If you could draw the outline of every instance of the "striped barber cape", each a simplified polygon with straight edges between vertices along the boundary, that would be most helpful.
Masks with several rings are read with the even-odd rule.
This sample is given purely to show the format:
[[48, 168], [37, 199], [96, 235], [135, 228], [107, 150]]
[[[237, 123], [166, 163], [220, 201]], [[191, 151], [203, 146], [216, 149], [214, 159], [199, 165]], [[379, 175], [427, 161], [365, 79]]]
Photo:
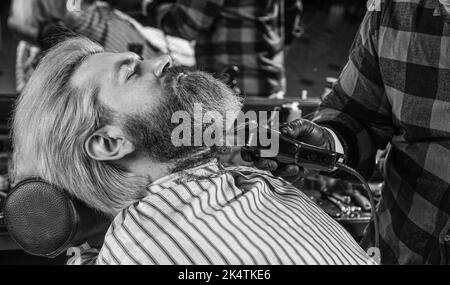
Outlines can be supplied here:
[[300, 191], [284, 180], [274, 177], [268, 173], [250, 168], [224, 168], [215, 161], [196, 168], [169, 176], [152, 184], [149, 188], [149, 195], [138, 203], [122, 211], [115, 219], [107, 233], [103, 247], [100, 251], [85, 250], [80, 256], [72, 260], [72, 264], [121, 265], [310, 265], [370, 265], [374, 263], [343, 228], [329, 217]]

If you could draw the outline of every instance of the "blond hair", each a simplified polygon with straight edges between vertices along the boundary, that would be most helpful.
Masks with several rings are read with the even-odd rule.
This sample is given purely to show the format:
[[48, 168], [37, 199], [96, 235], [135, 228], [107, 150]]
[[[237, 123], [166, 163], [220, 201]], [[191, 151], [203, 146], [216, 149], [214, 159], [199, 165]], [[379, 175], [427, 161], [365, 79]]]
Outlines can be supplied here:
[[13, 121], [13, 142], [14, 148], [12, 182], [17, 183], [24, 179], [31, 177], [39, 177], [56, 186], [66, 190], [67, 192], [96, 209], [113, 216], [126, 207], [145, 197], [145, 187], [148, 183], [147, 179], [136, 177], [108, 163], [95, 161], [89, 157], [84, 147], [87, 138], [104, 125], [111, 121], [111, 111], [102, 106], [97, 99], [97, 91], [93, 84], [88, 84], [82, 88], [74, 87], [71, 83], [71, 77], [82, 62], [88, 57], [94, 54], [104, 52], [102, 47], [85, 38], [74, 38], [61, 43], [48, 52], [41, 62], [18, 100]]

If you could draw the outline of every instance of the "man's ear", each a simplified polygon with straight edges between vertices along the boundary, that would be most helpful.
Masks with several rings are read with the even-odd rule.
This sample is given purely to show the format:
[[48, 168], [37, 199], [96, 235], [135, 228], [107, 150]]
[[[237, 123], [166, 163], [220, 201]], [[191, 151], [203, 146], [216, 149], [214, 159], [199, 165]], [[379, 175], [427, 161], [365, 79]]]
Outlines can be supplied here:
[[88, 155], [93, 159], [99, 161], [118, 161], [135, 152], [135, 147], [123, 134], [119, 127], [113, 126], [108, 126], [99, 130], [93, 134], [86, 140], [85, 145], [85, 149]]

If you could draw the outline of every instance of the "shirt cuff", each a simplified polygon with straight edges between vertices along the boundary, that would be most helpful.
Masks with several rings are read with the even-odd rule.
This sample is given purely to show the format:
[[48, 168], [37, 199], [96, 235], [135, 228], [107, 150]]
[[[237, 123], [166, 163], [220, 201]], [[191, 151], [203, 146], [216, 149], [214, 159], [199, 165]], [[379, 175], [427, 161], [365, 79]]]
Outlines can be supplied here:
[[343, 145], [336, 134], [335, 133], [335, 132], [328, 128], [325, 128], [332, 136], [334, 140], [335, 144], [335, 152], [341, 154], [345, 155], [345, 153]]
[[[335, 148], [335, 152], [343, 155], [344, 157], [345, 155], [345, 153], [343, 145], [334, 131], [330, 129], [325, 127], [325, 128], [332, 136], [334, 140]], [[342, 158], [337, 162], [342, 163], [344, 163], [344, 159]], [[338, 170], [337, 166], [333, 171], [337, 171]]]

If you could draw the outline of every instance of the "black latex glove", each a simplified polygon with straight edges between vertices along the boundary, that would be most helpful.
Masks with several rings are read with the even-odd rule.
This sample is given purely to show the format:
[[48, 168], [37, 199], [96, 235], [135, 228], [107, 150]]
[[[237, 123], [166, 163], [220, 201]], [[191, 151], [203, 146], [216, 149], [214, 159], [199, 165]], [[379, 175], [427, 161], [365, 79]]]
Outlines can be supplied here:
[[[307, 120], [301, 119], [302, 120], [297, 120], [287, 124], [282, 125], [280, 128], [281, 133], [301, 142], [331, 151], [335, 151], [335, 144], [334, 139], [330, 132], [327, 129]], [[270, 171], [276, 176], [282, 177], [290, 181], [296, 181], [304, 177], [305, 173], [305, 169], [297, 165], [288, 165], [278, 164], [275, 160], [269, 159], [256, 158], [250, 153], [243, 149], [241, 153], [243, 159], [248, 162], [253, 162], [258, 169]]]

